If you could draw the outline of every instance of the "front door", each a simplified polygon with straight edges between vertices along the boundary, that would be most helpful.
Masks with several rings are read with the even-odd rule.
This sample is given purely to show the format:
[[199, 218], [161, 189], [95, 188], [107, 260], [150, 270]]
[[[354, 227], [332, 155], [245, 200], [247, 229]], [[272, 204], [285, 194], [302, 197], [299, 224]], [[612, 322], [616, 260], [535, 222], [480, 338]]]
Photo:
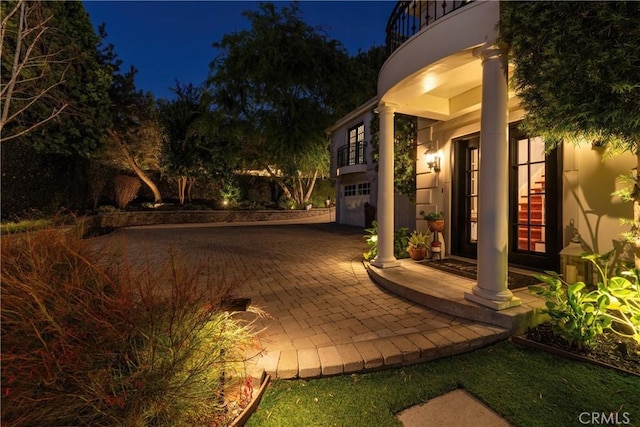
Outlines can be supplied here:
[[458, 196], [453, 199], [452, 221], [457, 226], [452, 228], [452, 253], [460, 256], [476, 258], [478, 227], [477, 229], [478, 197], [479, 133], [455, 141], [455, 163], [456, 167], [453, 192]]
[[[509, 263], [529, 268], [557, 270], [559, 265], [558, 253], [561, 246], [561, 213], [558, 199], [561, 171], [558, 166], [558, 156], [557, 149], [545, 156], [542, 138], [529, 138], [521, 134], [513, 124], [510, 128], [509, 225]], [[472, 258], [477, 258], [478, 214], [478, 198], [482, 197], [478, 190], [480, 134], [474, 134], [453, 141], [455, 153], [455, 166], [453, 184], [452, 220], [456, 225], [452, 230], [452, 254]]]

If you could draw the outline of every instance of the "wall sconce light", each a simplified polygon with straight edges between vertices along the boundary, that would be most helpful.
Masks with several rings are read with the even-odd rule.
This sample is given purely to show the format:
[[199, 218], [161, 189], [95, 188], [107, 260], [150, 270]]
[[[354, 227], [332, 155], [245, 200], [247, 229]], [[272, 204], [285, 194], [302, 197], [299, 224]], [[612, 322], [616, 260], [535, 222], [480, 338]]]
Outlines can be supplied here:
[[427, 165], [430, 170], [437, 173], [441, 171], [440, 164], [440, 158], [436, 150], [434, 150], [433, 145], [429, 144], [425, 153]]

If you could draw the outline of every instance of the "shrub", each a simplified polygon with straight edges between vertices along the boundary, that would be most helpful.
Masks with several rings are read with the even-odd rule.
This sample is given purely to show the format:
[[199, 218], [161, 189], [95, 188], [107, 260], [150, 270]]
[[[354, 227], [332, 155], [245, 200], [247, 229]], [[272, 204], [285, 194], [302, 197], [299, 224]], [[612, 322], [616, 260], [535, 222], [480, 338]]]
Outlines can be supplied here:
[[134, 177], [123, 175], [114, 176], [114, 181], [115, 203], [118, 208], [123, 209], [133, 200], [136, 198], [141, 186], [140, 181]]
[[601, 279], [594, 290], [585, 293], [586, 285], [582, 281], [570, 284], [561, 280], [557, 273], [550, 272], [546, 275], [536, 275], [546, 286], [533, 285], [529, 287], [531, 292], [546, 298], [546, 307], [542, 312], [548, 314], [554, 332], [566, 339], [571, 346], [575, 345], [579, 348], [588, 347], [596, 336], [603, 333], [605, 329], [622, 336], [633, 339], [640, 344], [640, 271], [634, 269], [622, 272], [620, 276], [608, 277], [609, 263], [612, 252], [604, 255], [588, 254], [582, 257], [590, 261], [599, 273]]
[[[397, 259], [410, 257], [407, 251], [409, 236], [408, 228], [403, 227], [394, 232], [394, 255]], [[378, 242], [378, 226], [377, 221], [372, 221], [372, 227], [364, 230], [368, 233], [364, 237], [368, 246], [368, 251], [363, 254], [365, 260], [373, 260], [377, 255], [378, 250], [377, 246]]]
[[611, 320], [605, 315], [608, 299], [594, 291], [586, 293], [582, 291], [587, 286], [581, 282], [567, 284], [562, 281], [557, 274], [552, 272], [547, 275], [534, 275], [548, 286], [531, 285], [528, 289], [533, 293], [546, 298], [545, 308], [542, 312], [548, 314], [553, 331], [566, 340], [570, 346], [580, 348], [589, 347], [596, 336], [603, 333], [603, 330], [611, 325]]
[[210, 275], [204, 284], [200, 269], [190, 271], [180, 266], [177, 255], [172, 254], [170, 266], [156, 274], [148, 264], [144, 273], [135, 273], [129, 264], [100, 258], [87, 247], [85, 242], [59, 231], [46, 230], [2, 239], [2, 319], [2, 422], [12, 426], [35, 425], [171, 425], [180, 426], [225, 424], [229, 415], [229, 391], [245, 382], [244, 356], [253, 344], [252, 324], [224, 310], [225, 301], [232, 295], [233, 284], [214, 283]]

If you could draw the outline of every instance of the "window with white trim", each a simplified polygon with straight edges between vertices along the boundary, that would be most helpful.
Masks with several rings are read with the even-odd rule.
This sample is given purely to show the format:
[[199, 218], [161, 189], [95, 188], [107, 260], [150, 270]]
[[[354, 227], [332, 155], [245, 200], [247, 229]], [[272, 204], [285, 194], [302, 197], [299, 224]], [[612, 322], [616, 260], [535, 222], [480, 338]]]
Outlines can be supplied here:
[[355, 184], [351, 184], [353, 185], [345, 185], [344, 188], [344, 196], [355, 196], [356, 194], [357, 188]]

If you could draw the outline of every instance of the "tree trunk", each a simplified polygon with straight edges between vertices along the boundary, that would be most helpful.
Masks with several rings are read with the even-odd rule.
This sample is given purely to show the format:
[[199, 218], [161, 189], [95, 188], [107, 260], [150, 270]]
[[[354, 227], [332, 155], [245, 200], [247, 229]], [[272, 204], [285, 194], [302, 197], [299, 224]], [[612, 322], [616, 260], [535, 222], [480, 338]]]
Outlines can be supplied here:
[[178, 190], [179, 203], [182, 207], [184, 205], [185, 195], [185, 190], [187, 182], [187, 177], [185, 176], [180, 176], [177, 178]]
[[269, 166], [266, 166], [265, 168], [269, 174], [272, 179], [278, 184], [283, 191], [285, 195], [288, 199], [294, 199], [290, 189], [288, 187], [280, 177], [275, 174]]
[[192, 190], [194, 185], [196, 181], [196, 178], [194, 177], [188, 177], [187, 188], [187, 198], [189, 203], [193, 202], [192, 201]]
[[117, 133], [113, 131], [109, 131], [109, 133], [112, 138], [114, 142], [120, 149], [126, 158], [127, 162], [134, 172], [147, 186], [152, 192], [154, 196], [154, 204], [162, 203], [162, 199], [161, 194], [158, 188], [155, 184], [138, 165], [135, 159], [120, 137]]
[[318, 172], [318, 170], [316, 169], [313, 176], [310, 180], [309, 184], [308, 184], [306, 193], [304, 197], [304, 202], [308, 202], [312, 194], [315, 184], [317, 180]]

